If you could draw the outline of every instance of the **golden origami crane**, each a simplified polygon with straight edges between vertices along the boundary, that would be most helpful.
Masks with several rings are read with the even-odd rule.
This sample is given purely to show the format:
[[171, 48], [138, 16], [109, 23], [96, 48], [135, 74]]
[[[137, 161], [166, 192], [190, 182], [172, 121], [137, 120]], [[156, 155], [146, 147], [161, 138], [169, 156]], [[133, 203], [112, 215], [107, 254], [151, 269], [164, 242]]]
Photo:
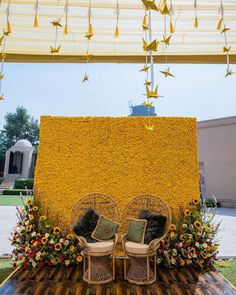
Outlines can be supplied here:
[[86, 55], [84, 57], [87, 63], [88, 62], [89, 62], [93, 56], [93, 54], [89, 54], [87, 50], [87, 52]]
[[5, 99], [3, 93], [0, 97], [0, 101], [4, 100]]
[[154, 127], [154, 125], [145, 125], [145, 128], [148, 130], [153, 131]]
[[144, 101], [143, 105], [146, 107], [152, 107], [153, 103], [154, 102], [148, 102]]
[[223, 48], [223, 52], [226, 53], [228, 53], [230, 51], [231, 47], [232, 46], [228, 47], [224, 46]]
[[84, 37], [85, 37], [89, 40], [93, 37], [94, 33], [93, 35], [93, 30], [92, 25], [93, 24], [89, 23], [88, 31]]
[[61, 46], [60, 44], [58, 47], [56, 47], [50, 46], [50, 51], [52, 54], [57, 53], [59, 53]]
[[230, 30], [230, 28], [224, 27], [224, 28], [221, 32], [221, 34], [226, 32]]
[[84, 77], [82, 81], [83, 84], [85, 81], [89, 81], [89, 76], [85, 73]]
[[174, 77], [176, 77], [170, 72], [169, 67], [165, 70], [164, 71], [160, 71], [160, 73], [164, 74], [165, 77], [169, 76]]
[[146, 51], [157, 51], [158, 45], [159, 42], [155, 39], [155, 40], [148, 44], [145, 40], [144, 38], [143, 41], [143, 50]]
[[144, 85], [146, 86], [150, 86], [151, 85], [151, 81], [148, 81], [146, 78], [145, 81]]
[[150, 66], [149, 67], [146, 63], [146, 65], [144, 65], [142, 69], [141, 68], [140, 72], [147, 72], [149, 70]]
[[54, 20], [50, 23], [54, 26], [57, 27], [62, 27], [61, 23], [60, 22], [61, 18], [57, 19], [59, 20]]
[[39, 25], [38, 18], [37, 14], [35, 14], [34, 21], [34, 28], [37, 28]]
[[147, 19], [146, 14], [143, 19], [143, 21], [142, 25], [143, 31], [145, 31], [149, 29], [148, 22], [147, 24]]
[[225, 78], [234, 74], [234, 72], [232, 72], [232, 70], [228, 68], [226, 71]]
[[162, 0], [160, 6], [160, 13], [164, 15], [164, 14], [169, 15], [170, 15], [170, 9], [167, 4], [166, 0]]
[[148, 98], [158, 98], [163, 96], [159, 96], [158, 93], [158, 87], [157, 85], [154, 91], [149, 89], [148, 85], [147, 87], [146, 85], [147, 97]]
[[116, 26], [114, 34], [114, 37], [117, 38], [119, 37], [119, 30], [118, 26]]
[[155, 2], [155, 0], [142, 0], [143, 3], [147, 11], [148, 10], [153, 10], [157, 11], [159, 10]]
[[198, 28], [199, 23], [198, 22], [198, 18], [196, 16], [194, 22], [194, 27], [197, 28]]
[[163, 40], [161, 40], [161, 42], [167, 45], [170, 45], [170, 40], [172, 36], [171, 34], [170, 36], [166, 38], [167, 37], [163, 36]]
[[221, 30], [223, 22], [223, 18], [222, 16], [217, 25], [217, 30]]
[[4, 75], [1, 71], [0, 73], [0, 80], [3, 80], [4, 76]]

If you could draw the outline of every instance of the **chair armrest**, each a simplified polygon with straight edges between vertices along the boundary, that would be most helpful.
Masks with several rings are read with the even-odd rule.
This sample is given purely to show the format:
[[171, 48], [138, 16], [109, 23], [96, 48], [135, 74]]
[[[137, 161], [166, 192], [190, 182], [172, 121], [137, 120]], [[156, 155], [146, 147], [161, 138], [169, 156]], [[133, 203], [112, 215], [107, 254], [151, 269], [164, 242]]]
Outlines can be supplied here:
[[76, 237], [78, 240], [79, 244], [81, 248], [81, 249], [86, 250], [88, 250], [88, 246], [87, 242], [85, 238], [81, 236], [76, 236]]
[[127, 242], [127, 238], [125, 237], [127, 237], [127, 233], [123, 235], [122, 234], [121, 239], [123, 249], [125, 252], [126, 253], [125, 243]]
[[163, 238], [164, 237], [159, 237], [161, 238], [157, 238], [153, 240], [149, 243], [149, 252], [151, 252], [155, 251], [159, 248], [160, 242]]

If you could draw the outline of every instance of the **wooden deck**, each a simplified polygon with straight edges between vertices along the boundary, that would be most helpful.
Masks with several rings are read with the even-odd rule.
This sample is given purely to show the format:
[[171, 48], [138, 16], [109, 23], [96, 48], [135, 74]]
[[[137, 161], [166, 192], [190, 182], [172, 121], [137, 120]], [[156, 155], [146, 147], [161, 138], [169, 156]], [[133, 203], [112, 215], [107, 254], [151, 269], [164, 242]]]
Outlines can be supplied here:
[[16, 294], [53, 295], [61, 294], [66, 295], [78, 294], [85, 295], [155, 295], [189, 295], [193, 294], [206, 295], [229, 295], [236, 294], [236, 289], [218, 272], [213, 268], [201, 272], [195, 269], [188, 269], [184, 268], [171, 270], [159, 269], [157, 275], [157, 282], [149, 286], [140, 286], [132, 285], [122, 280], [123, 274], [122, 261], [118, 261], [116, 267], [117, 273], [115, 282], [104, 285], [91, 286], [82, 281], [82, 273], [81, 269], [72, 267], [66, 268], [47, 267], [40, 269], [30, 269], [24, 270], [21, 268], [10, 277], [0, 289], [0, 294]]

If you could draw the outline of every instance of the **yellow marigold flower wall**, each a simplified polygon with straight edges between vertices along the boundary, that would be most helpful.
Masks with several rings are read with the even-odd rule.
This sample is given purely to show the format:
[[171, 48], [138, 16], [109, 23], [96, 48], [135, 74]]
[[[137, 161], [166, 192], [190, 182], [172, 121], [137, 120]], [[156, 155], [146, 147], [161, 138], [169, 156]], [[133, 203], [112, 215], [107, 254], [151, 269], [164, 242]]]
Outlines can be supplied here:
[[49, 215], [51, 219], [63, 228], [69, 228], [70, 211], [73, 205], [80, 197], [90, 193], [97, 192], [112, 196], [117, 203], [121, 215], [127, 203], [134, 197], [143, 193], [150, 193], [162, 197], [170, 206], [174, 214], [178, 212], [179, 204], [187, 207], [190, 199], [199, 199], [199, 184], [196, 129], [196, 120], [192, 118], [183, 118], [159, 117], [151, 118], [151, 123], [155, 125], [153, 131], [146, 130], [143, 125], [148, 124], [148, 117], [58, 117], [42, 116], [40, 130], [40, 143], [35, 174], [35, 195], [45, 215]]

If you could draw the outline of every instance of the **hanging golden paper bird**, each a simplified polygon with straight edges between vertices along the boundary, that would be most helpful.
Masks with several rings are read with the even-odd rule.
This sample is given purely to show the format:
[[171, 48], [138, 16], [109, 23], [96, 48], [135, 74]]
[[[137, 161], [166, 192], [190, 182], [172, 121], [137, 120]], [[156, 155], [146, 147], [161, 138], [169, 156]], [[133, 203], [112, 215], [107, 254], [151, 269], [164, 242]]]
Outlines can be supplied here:
[[3, 28], [3, 33], [5, 36], [9, 36], [9, 35], [11, 32], [7, 30], [6, 32]]
[[148, 66], [147, 64], [145, 65], [144, 66], [140, 71], [141, 72], [147, 72], [149, 70], [150, 66]]
[[232, 70], [228, 68], [227, 70], [226, 68], [226, 71], [225, 78], [234, 74], [234, 72], [232, 72]]
[[34, 28], [37, 28], [39, 25], [38, 18], [37, 14], [35, 14], [34, 21]]
[[143, 31], [145, 31], [149, 29], [147, 21], [147, 19], [146, 14], [143, 19], [143, 21], [142, 25]]
[[57, 19], [59, 20], [54, 20], [50, 23], [54, 26], [57, 27], [62, 27], [61, 23], [60, 22], [61, 18]]
[[119, 30], [118, 26], [116, 26], [114, 34], [114, 37], [117, 38], [119, 37]]
[[170, 36], [166, 38], [167, 37], [163, 36], [163, 40], [160, 41], [166, 45], [170, 45], [170, 40], [172, 36], [171, 34]]
[[155, 39], [155, 40], [148, 44], [145, 40], [144, 38], [143, 40], [143, 50], [146, 51], [157, 51], [159, 42]]
[[197, 28], [198, 28], [198, 23], [199, 25], [198, 20], [198, 19], [199, 18], [195, 17], [194, 22], [194, 27]]
[[167, 1], [166, 0], [162, 0], [160, 5], [160, 9], [159, 9], [161, 14], [164, 15], [170, 15], [170, 9], [167, 4]]
[[0, 73], [0, 80], [3, 80], [4, 76], [4, 75], [1, 71]]
[[223, 17], [222, 16], [217, 25], [217, 30], [221, 30], [222, 28], [223, 21]]
[[227, 53], [230, 51], [231, 47], [232, 46], [228, 47], [225, 47], [224, 45], [223, 50], [224, 51], [222, 52]]
[[169, 68], [169, 66], [166, 70], [162, 71], [159, 72], [161, 73], [166, 77], [171, 76], [172, 77], [176, 77], [170, 72]]
[[174, 29], [173, 24], [171, 19], [170, 22], [170, 26], [169, 30], [172, 35], [174, 33]]
[[145, 128], [150, 131], [153, 131], [154, 127], [154, 125], [145, 125]]
[[1, 47], [3, 40], [4, 42], [5, 35], [3, 34], [0, 38], [0, 45]]
[[150, 86], [151, 85], [151, 81], [148, 81], [146, 78], [145, 81], [144, 85], [146, 86]]
[[221, 30], [221, 34], [226, 32], [230, 30], [230, 28], [224, 27], [222, 31]]
[[144, 101], [143, 105], [146, 107], [152, 107], [153, 103], [154, 102], [148, 102]]
[[149, 1], [151, 0], [142, 0], [143, 3], [147, 11], [148, 10], [153, 10], [157, 11], [159, 10], [155, 2], [155, 0]]
[[88, 31], [85, 36], [89, 41], [93, 36], [93, 30], [91, 22], [90, 24], [89, 22]]
[[89, 76], [85, 73], [84, 77], [83, 78], [82, 83], [87, 82], [85, 81], [89, 81]]
[[11, 32], [11, 25], [9, 19], [7, 22], [7, 30], [10, 34]]
[[147, 97], [148, 98], [156, 98], [163, 97], [159, 95], [158, 92], [158, 87], [157, 85], [154, 91], [149, 89], [148, 85], [147, 87], [146, 85]]
[[93, 56], [93, 55], [88, 53], [88, 52], [87, 50], [86, 55], [84, 55], [84, 57], [87, 63], [88, 62], [89, 62]]
[[50, 51], [52, 54], [57, 53], [59, 53], [61, 46], [60, 44], [58, 47], [56, 47], [50, 46]]
[[5, 99], [3, 93], [0, 97], [0, 101], [3, 101]]

